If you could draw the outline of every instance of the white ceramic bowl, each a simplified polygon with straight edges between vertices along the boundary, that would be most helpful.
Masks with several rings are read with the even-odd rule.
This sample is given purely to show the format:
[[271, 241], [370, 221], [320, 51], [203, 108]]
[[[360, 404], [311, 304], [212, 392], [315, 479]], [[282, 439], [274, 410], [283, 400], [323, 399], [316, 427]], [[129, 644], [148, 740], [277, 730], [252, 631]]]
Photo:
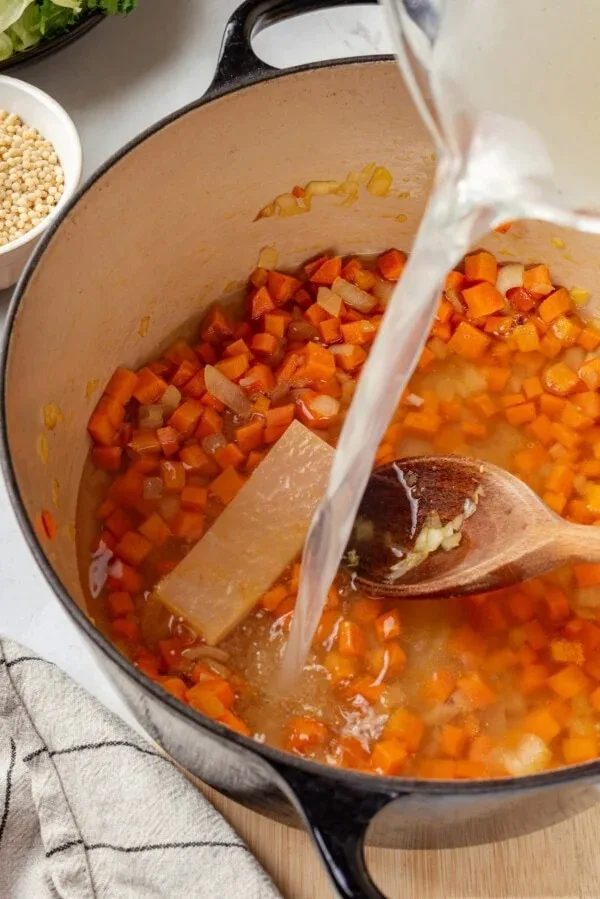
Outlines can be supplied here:
[[74, 193], [80, 181], [82, 168], [82, 148], [76, 128], [66, 111], [49, 95], [25, 82], [6, 76], [0, 76], [0, 109], [15, 113], [27, 124], [34, 128], [54, 145], [64, 172], [64, 190], [59, 201], [48, 216], [38, 225], [26, 234], [0, 248], [0, 289], [13, 285], [17, 280], [42, 233], [54, 219], [58, 212]]

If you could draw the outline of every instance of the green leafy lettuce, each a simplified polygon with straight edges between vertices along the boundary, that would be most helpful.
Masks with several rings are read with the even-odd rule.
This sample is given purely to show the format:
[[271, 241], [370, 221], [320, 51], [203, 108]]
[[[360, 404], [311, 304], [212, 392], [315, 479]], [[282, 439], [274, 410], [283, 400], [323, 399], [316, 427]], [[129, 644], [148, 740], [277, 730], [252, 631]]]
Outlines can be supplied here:
[[137, 6], [139, 0], [0, 0], [0, 61], [7, 59], [14, 53], [21, 52], [37, 45], [40, 41], [49, 39], [66, 32], [92, 12], [101, 12], [107, 15], [128, 14]]

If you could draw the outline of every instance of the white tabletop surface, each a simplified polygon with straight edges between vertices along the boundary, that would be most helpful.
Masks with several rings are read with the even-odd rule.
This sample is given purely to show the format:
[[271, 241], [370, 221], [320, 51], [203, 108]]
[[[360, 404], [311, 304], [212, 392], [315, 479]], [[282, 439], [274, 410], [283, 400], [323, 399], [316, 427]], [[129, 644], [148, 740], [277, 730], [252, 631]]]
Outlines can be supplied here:
[[[140, 8], [126, 20], [109, 20], [69, 48], [37, 64], [13, 70], [9, 73], [38, 86], [53, 96], [69, 111], [80, 133], [84, 150], [84, 174], [85, 178], [125, 142], [168, 113], [202, 95], [213, 75], [225, 21], [237, 4], [237, 0], [140, 0]], [[26, 548], [0, 478], [0, 633], [15, 639], [58, 664], [115, 712], [133, 724], [134, 720], [92, 656], [86, 643], [63, 611]], [[281, 67], [328, 58], [390, 51], [380, 9], [358, 6], [316, 13], [279, 24], [257, 36], [253, 47], [267, 62]], [[10, 292], [0, 293], [0, 326], [2, 328]]]

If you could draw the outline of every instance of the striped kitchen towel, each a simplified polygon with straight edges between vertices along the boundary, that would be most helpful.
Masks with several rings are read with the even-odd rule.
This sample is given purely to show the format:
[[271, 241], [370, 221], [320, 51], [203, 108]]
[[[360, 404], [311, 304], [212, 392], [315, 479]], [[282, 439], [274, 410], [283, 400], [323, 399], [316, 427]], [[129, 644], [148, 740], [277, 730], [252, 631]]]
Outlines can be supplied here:
[[242, 841], [202, 794], [162, 754], [136, 734], [55, 666], [9, 640], [0, 638], [0, 899], [179, 899], [276, 899], [279, 893]]

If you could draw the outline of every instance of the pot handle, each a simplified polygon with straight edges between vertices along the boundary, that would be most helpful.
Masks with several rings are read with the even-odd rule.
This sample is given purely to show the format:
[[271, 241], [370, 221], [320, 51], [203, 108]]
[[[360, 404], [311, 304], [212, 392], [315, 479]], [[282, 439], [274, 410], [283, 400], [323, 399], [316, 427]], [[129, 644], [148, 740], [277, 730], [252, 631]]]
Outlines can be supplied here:
[[383, 808], [403, 795], [395, 790], [376, 789], [368, 785], [362, 787], [356, 784], [342, 781], [338, 782], [319, 774], [307, 773], [297, 768], [277, 763], [276, 769], [280, 776], [280, 787], [299, 812], [341, 899], [386, 899], [370, 877], [364, 857], [364, 841], [370, 823]]
[[339, 6], [375, 4], [379, 0], [245, 0], [233, 13], [227, 23], [222, 42], [215, 75], [206, 95], [207, 99], [240, 87], [248, 85], [272, 76], [280, 70], [258, 59], [251, 46], [253, 35], [273, 24], [301, 14]]

